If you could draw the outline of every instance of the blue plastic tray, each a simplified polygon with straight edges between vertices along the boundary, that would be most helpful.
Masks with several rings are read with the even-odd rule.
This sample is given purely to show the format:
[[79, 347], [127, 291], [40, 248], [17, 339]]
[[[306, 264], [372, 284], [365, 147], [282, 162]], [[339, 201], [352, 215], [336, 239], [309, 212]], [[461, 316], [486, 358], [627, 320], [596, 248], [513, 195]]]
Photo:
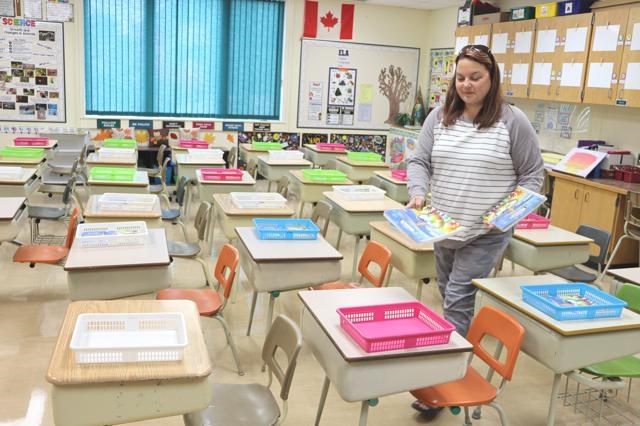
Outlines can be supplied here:
[[315, 223], [309, 219], [260, 219], [254, 218], [253, 221], [260, 240], [316, 240], [319, 229]]
[[[621, 316], [623, 308], [627, 306], [625, 302], [592, 286], [582, 283], [569, 283], [567, 284], [556, 284], [532, 286], [521, 286], [523, 294], [523, 301], [559, 321], [570, 320], [605, 318], [616, 318]], [[566, 299], [583, 298], [588, 300], [593, 304], [586, 306], [573, 304]]]

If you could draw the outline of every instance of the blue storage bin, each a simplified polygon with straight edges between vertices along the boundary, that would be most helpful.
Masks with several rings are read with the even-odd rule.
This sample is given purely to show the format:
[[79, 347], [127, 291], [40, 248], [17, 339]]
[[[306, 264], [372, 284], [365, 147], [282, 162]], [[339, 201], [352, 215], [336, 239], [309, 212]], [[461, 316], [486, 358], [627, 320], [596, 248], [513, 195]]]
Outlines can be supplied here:
[[[556, 320], [571, 320], [605, 318], [616, 318], [621, 316], [623, 308], [627, 306], [625, 302], [592, 286], [582, 283], [569, 283], [565, 284], [557, 284], [530, 286], [521, 286], [524, 302], [532, 306]], [[581, 299], [587, 299], [591, 305], [580, 305]]]
[[592, 1], [584, 0], [572, 0], [570, 1], [562, 1], [558, 2], [558, 6], [557, 11], [558, 16], [563, 16], [584, 13], [589, 12]]
[[314, 222], [309, 219], [264, 219], [254, 218], [253, 222], [260, 240], [315, 240], [319, 231], [318, 227]]

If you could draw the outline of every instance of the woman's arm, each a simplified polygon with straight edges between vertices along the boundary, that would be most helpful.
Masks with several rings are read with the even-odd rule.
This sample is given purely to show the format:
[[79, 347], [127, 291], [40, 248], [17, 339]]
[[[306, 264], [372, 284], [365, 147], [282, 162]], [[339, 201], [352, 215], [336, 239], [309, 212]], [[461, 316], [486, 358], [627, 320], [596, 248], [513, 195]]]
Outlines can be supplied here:
[[[439, 120], [439, 115], [440, 109], [438, 108], [430, 113], [424, 123], [412, 156], [407, 161], [407, 184], [409, 196], [412, 201], [417, 197], [421, 197], [424, 204], [424, 199], [427, 194], [432, 173], [431, 162], [431, 155], [434, 142], [434, 129]], [[422, 207], [411, 205], [411, 200], [408, 206], [413, 207]]]
[[509, 128], [511, 143], [511, 155], [514, 167], [517, 177], [517, 184], [535, 192], [540, 192], [543, 182], [543, 162], [537, 136], [529, 120], [523, 112], [516, 107], [507, 107], [512, 111], [513, 115]]

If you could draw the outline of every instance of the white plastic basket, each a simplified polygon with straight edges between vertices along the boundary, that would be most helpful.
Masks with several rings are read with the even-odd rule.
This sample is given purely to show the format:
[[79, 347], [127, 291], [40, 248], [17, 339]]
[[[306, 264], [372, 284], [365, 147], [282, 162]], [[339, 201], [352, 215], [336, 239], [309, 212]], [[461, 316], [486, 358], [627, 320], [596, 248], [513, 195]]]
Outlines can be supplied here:
[[338, 186], [333, 186], [333, 190], [342, 197], [349, 200], [383, 200], [386, 191], [371, 185], [342, 185]]
[[256, 209], [276, 209], [283, 208], [286, 204], [286, 199], [281, 195], [277, 193], [267, 193], [231, 192], [230, 195], [233, 204], [239, 208]]
[[97, 152], [98, 159], [103, 160], [135, 160], [136, 153], [134, 149], [122, 148], [102, 148]]
[[20, 179], [23, 175], [24, 171], [22, 167], [0, 167], [0, 179], [5, 180], [16, 180]]
[[186, 328], [183, 314], [179, 312], [168, 312], [166, 313], [108, 313], [80, 314], [77, 319], [70, 344], [70, 348], [74, 351], [76, 362], [81, 364], [94, 363], [158, 362], [163, 361], [180, 361], [183, 357], [183, 352], [188, 343]]
[[270, 150], [268, 155], [270, 160], [299, 160], [303, 159], [304, 153], [300, 151], [290, 150]]
[[157, 196], [153, 194], [137, 194], [115, 193], [105, 193], [98, 198], [98, 206], [100, 210], [107, 211], [123, 211], [146, 212], [152, 211], [157, 199]]
[[144, 245], [148, 237], [147, 227], [145, 221], [135, 221], [131, 222], [86, 223], [78, 225], [75, 238], [80, 247], [84, 248], [107, 247], [129, 246]]

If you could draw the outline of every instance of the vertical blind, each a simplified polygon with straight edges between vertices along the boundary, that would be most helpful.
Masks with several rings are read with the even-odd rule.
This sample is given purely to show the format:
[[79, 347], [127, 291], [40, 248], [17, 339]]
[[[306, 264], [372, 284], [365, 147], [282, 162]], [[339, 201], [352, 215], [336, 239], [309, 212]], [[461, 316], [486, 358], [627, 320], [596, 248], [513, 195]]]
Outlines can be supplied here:
[[281, 88], [282, 50], [284, 23], [284, 1], [253, 0], [84, 0], [85, 46], [85, 97], [87, 114], [118, 115], [277, 119], [280, 111]]

